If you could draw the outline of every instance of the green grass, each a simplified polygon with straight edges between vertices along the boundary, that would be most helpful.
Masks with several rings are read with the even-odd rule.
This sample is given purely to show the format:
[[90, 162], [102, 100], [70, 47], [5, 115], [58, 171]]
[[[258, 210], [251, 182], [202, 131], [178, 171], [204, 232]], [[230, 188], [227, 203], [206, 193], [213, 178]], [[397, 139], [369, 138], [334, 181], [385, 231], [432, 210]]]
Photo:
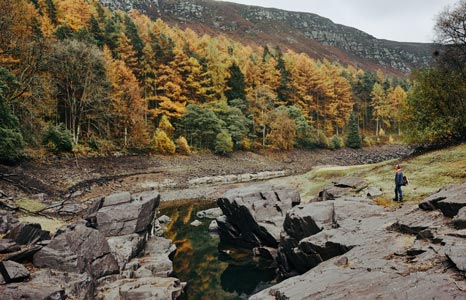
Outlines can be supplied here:
[[394, 204], [390, 200], [394, 195], [394, 165], [399, 164], [402, 166], [404, 174], [409, 178], [409, 186], [403, 187], [404, 199], [407, 201], [420, 201], [430, 194], [434, 193], [444, 186], [454, 183], [461, 183], [466, 181], [466, 144], [462, 145], [431, 152], [426, 154], [400, 161], [393, 160], [375, 164], [354, 166], [331, 166], [317, 167], [305, 174], [283, 179], [276, 179], [277, 183], [283, 183], [296, 187], [300, 193], [303, 202], [308, 202], [317, 196], [319, 191], [324, 187], [331, 184], [336, 178], [347, 176], [353, 176], [365, 178], [369, 186], [381, 188], [383, 195], [374, 200], [378, 203], [385, 206], [390, 206]]

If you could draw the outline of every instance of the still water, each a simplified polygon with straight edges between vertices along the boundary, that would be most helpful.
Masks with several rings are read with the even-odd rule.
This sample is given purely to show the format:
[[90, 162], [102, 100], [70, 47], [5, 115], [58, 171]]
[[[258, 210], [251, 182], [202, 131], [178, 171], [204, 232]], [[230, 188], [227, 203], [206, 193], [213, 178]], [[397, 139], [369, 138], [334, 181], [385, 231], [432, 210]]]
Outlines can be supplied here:
[[170, 207], [162, 208], [160, 213], [169, 216], [172, 220], [168, 225], [164, 236], [174, 241], [177, 247], [173, 260], [174, 271], [173, 276], [188, 284], [182, 300], [233, 300], [246, 299], [251, 295], [274, 284], [275, 276], [275, 266], [270, 261], [252, 256], [252, 251], [235, 248], [225, 245], [221, 245], [218, 236], [209, 234], [208, 227], [211, 221], [210, 219], [199, 219], [203, 224], [196, 228], [189, 224], [197, 219], [195, 214], [199, 211], [215, 207], [213, 202], [202, 201], [188, 204], [176, 204]]

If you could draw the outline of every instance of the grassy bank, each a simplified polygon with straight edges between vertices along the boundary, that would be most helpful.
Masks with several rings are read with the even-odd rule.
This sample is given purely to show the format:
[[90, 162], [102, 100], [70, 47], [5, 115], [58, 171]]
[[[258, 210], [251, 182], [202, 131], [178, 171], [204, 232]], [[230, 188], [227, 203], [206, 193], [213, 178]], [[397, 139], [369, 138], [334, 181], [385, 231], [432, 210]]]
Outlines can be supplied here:
[[420, 201], [448, 184], [466, 182], [466, 144], [431, 152], [425, 154], [400, 161], [393, 160], [375, 164], [354, 166], [329, 166], [317, 167], [305, 174], [288, 178], [274, 180], [273, 182], [287, 184], [296, 187], [300, 192], [303, 202], [308, 202], [314, 198], [322, 188], [328, 185], [337, 178], [345, 176], [355, 176], [365, 178], [369, 185], [380, 188], [384, 194], [376, 200], [381, 203], [388, 205], [394, 193], [394, 167], [397, 163], [401, 165], [404, 173], [409, 178], [409, 185], [403, 188], [406, 201]]

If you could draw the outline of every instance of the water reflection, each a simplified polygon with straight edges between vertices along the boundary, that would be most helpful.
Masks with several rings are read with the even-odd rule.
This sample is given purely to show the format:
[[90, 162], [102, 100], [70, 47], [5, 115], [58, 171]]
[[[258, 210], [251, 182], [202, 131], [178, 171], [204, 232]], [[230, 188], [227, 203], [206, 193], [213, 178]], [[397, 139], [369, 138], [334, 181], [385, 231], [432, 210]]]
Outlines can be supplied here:
[[172, 218], [165, 234], [167, 238], [174, 238], [177, 250], [173, 258], [174, 271], [173, 275], [188, 283], [183, 300], [229, 300], [246, 299], [253, 294], [272, 285], [275, 275], [275, 266], [270, 265], [270, 261], [253, 258], [250, 251], [239, 249], [229, 248], [224, 245], [219, 245], [219, 237], [208, 234], [208, 227], [211, 220], [201, 219], [203, 224], [197, 228], [189, 224], [196, 219], [196, 212], [215, 207], [214, 203], [206, 201], [174, 206], [161, 209], [161, 214], [166, 214]]

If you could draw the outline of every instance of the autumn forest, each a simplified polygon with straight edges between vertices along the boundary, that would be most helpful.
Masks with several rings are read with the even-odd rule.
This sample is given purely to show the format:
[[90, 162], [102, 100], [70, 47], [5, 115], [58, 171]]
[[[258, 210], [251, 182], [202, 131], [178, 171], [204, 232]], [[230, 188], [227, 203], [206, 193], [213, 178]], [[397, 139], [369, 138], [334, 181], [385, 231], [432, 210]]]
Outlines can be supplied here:
[[54, 153], [71, 152], [86, 154], [134, 153], [187, 154], [194, 150], [209, 150], [219, 154], [227, 154], [236, 150], [311, 148], [339, 148], [345, 146], [357, 148], [374, 143], [387, 142], [402, 135], [402, 126], [410, 112], [408, 92], [415, 84], [405, 78], [322, 60], [271, 45], [251, 46], [220, 36], [199, 35], [192, 30], [170, 26], [159, 19], [154, 21], [137, 11], [111, 11], [96, 1], [72, 0], [2, 0], [0, 22], [0, 124], [1, 135], [0, 160], [16, 161], [33, 149]]

